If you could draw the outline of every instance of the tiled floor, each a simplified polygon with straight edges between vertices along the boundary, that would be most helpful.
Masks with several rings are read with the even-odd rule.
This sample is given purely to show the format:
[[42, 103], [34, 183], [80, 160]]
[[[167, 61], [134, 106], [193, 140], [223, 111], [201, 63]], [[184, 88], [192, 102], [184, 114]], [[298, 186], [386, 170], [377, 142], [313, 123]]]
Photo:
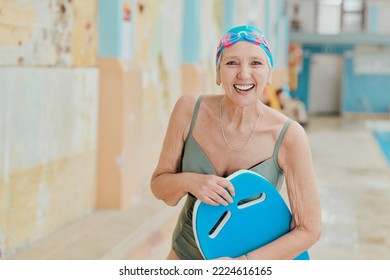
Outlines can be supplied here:
[[[323, 231], [321, 239], [310, 251], [311, 259], [390, 259], [390, 169], [374, 137], [363, 121], [333, 117], [312, 117], [307, 130], [312, 147], [315, 166], [322, 206], [323, 220]], [[156, 199], [146, 190], [141, 204], [125, 211], [97, 211], [86, 217], [67, 226], [29, 248], [9, 257], [9, 259], [164, 259], [169, 249], [171, 235], [180, 207], [171, 208]], [[149, 186], [145, 185], [145, 191]]]

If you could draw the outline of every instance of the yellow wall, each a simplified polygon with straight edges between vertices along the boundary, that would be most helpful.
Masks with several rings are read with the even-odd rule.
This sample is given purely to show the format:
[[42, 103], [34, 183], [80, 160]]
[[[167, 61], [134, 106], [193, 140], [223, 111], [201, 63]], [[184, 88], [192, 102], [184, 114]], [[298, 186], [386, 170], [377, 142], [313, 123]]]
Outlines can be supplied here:
[[92, 211], [95, 205], [98, 89], [97, 50], [97, 0], [57, 1], [53, 0], [37, 1], [0, 0], [0, 246], [0, 251], [4, 257], [25, 247], [66, 224]]
[[0, 0], [0, 66], [21, 66], [25, 65], [32, 66], [72, 66], [83, 67], [96, 66], [97, 34], [97, 10], [98, 0], [75, 0], [71, 1], [57, 0], [42, 0], [38, 1], [28, 0], [24, 1], [14, 0]]

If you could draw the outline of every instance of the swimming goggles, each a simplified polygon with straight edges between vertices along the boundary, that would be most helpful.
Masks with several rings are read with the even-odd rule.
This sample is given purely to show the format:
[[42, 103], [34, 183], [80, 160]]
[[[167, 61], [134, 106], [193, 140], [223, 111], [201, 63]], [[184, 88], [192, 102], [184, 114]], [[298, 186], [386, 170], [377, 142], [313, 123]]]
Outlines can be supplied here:
[[229, 47], [240, 41], [244, 41], [252, 43], [260, 46], [265, 52], [269, 59], [271, 68], [273, 67], [273, 60], [271, 51], [267, 42], [262, 32], [259, 30], [251, 26], [246, 25], [244, 26], [239, 26], [231, 29], [224, 35], [219, 44], [217, 48], [216, 59], [216, 64], [218, 64], [221, 54], [225, 47]]

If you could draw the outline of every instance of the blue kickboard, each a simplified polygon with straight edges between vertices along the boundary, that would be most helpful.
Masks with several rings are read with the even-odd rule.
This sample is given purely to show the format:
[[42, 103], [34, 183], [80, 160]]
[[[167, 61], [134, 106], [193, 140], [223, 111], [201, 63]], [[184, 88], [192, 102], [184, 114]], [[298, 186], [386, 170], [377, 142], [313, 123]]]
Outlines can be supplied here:
[[[201, 252], [205, 259], [212, 259], [225, 256], [234, 258], [245, 254], [269, 243], [290, 231], [291, 213], [282, 197], [272, 184], [262, 176], [254, 172], [245, 170], [240, 170], [226, 178], [231, 181], [235, 189], [235, 195], [232, 203], [227, 206], [212, 206], [197, 200], [195, 203], [193, 213], [193, 228], [196, 242]], [[295, 260], [310, 260], [309, 253], [306, 251], [295, 258]]]

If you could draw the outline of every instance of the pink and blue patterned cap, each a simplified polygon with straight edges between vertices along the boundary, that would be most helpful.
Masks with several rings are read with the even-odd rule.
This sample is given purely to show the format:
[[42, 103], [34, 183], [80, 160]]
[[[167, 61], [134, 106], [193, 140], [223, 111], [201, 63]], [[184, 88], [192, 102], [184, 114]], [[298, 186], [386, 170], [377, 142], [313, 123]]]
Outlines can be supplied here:
[[244, 41], [252, 43], [259, 46], [263, 49], [266, 54], [268, 58], [270, 63], [271, 69], [273, 68], [273, 60], [272, 53], [267, 42], [263, 32], [256, 28], [252, 26], [246, 25], [238, 26], [231, 29], [225, 33], [220, 42], [217, 48], [216, 58], [216, 62], [217, 68], [222, 53], [224, 49], [231, 46], [240, 41]]

